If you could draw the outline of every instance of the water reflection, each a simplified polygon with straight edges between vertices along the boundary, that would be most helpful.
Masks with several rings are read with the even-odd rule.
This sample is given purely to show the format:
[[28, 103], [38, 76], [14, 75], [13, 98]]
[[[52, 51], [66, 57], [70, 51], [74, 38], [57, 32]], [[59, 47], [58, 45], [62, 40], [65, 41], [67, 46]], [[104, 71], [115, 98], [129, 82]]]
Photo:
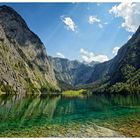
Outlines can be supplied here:
[[85, 96], [83, 99], [79, 98], [68, 98], [61, 96], [42, 96], [30, 95], [26, 96], [20, 95], [8, 96], [2, 95], [4, 96], [0, 96], [0, 130], [1, 132], [7, 130], [5, 129], [10, 129], [23, 128], [46, 124], [47, 123], [62, 123], [72, 121], [83, 121], [92, 119], [106, 119], [119, 116], [122, 115], [128, 115], [132, 113], [140, 113], [140, 95], [119, 95], [97, 94], [99, 95]]

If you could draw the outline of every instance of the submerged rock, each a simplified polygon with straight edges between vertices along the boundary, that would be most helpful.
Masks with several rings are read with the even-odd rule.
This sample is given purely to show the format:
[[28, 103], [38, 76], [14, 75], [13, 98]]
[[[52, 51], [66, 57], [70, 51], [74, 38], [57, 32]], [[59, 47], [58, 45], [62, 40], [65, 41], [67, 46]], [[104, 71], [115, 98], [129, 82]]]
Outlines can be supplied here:
[[69, 135], [72, 137], [124, 137], [124, 136], [117, 132], [110, 129], [98, 126], [94, 124], [92, 125], [88, 125], [87, 127], [87, 125], [84, 127], [83, 127], [79, 126], [81, 127], [77, 130], [73, 130], [69, 131]]

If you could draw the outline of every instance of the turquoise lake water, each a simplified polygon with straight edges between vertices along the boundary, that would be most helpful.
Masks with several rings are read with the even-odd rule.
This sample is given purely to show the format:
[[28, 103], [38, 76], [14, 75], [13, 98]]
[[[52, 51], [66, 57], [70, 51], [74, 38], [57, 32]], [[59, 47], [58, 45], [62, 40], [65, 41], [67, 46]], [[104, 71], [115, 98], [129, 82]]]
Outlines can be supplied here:
[[[140, 126], [139, 118], [140, 114], [140, 95], [116, 95], [100, 94], [94, 95], [86, 96], [82, 98], [75, 97], [71, 98], [58, 95], [59, 96], [53, 95], [44, 95], [40, 96], [34, 95], [18, 95], [10, 96], [4, 95], [0, 96], [0, 136], [7, 136], [4, 134], [13, 131], [17, 133], [20, 131], [23, 131], [28, 128], [29, 130], [35, 127], [40, 127], [45, 125], [49, 126], [54, 125], [58, 126], [63, 125], [67, 126], [67, 124], [85, 124], [86, 122], [90, 123], [91, 122], [97, 125], [102, 126], [102, 125], [110, 129], [114, 128], [117, 124], [116, 120], [118, 121], [118, 125], [123, 126], [125, 125], [125, 129], [127, 129], [127, 124], [129, 128], [129, 125], [127, 119], [132, 119], [135, 123], [130, 125], [136, 125], [136, 124]], [[51, 137], [51, 129], [49, 133]], [[122, 130], [124, 134], [126, 130]], [[131, 126], [134, 127], [136, 126]]]

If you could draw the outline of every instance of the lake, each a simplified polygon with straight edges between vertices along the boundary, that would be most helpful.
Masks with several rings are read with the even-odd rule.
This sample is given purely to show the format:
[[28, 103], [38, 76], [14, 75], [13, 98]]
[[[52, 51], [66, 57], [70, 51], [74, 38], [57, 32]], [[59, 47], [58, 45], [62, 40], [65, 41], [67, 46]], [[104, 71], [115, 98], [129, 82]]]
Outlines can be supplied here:
[[0, 95], [0, 137], [140, 137], [140, 95], [138, 94], [129, 95], [105, 94], [94, 94], [89, 96], [85, 95], [83, 98], [75, 97], [67, 97], [60, 95], [41, 95], [43, 96], [35, 95]]

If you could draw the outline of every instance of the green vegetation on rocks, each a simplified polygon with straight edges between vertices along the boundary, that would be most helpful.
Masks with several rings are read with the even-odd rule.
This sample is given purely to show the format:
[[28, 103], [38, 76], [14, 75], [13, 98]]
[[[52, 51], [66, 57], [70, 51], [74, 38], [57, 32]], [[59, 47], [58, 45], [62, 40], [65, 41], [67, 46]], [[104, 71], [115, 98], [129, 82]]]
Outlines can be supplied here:
[[63, 95], [67, 97], [82, 97], [80, 98], [84, 97], [84, 93], [87, 91], [82, 89], [80, 90], [70, 90], [62, 92], [62, 96]]
[[30, 94], [35, 93], [40, 94], [41, 92], [44, 88], [45, 86], [46, 91], [51, 90], [59, 90], [59, 88], [57, 84], [53, 70], [48, 60], [45, 48], [38, 36], [31, 31], [30, 30], [25, 22], [19, 14], [11, 8], [7, 6], [0, 6], [0, 40], [0, 93], [4, 94], [11, 94], [15, 93], [20, 94]]

